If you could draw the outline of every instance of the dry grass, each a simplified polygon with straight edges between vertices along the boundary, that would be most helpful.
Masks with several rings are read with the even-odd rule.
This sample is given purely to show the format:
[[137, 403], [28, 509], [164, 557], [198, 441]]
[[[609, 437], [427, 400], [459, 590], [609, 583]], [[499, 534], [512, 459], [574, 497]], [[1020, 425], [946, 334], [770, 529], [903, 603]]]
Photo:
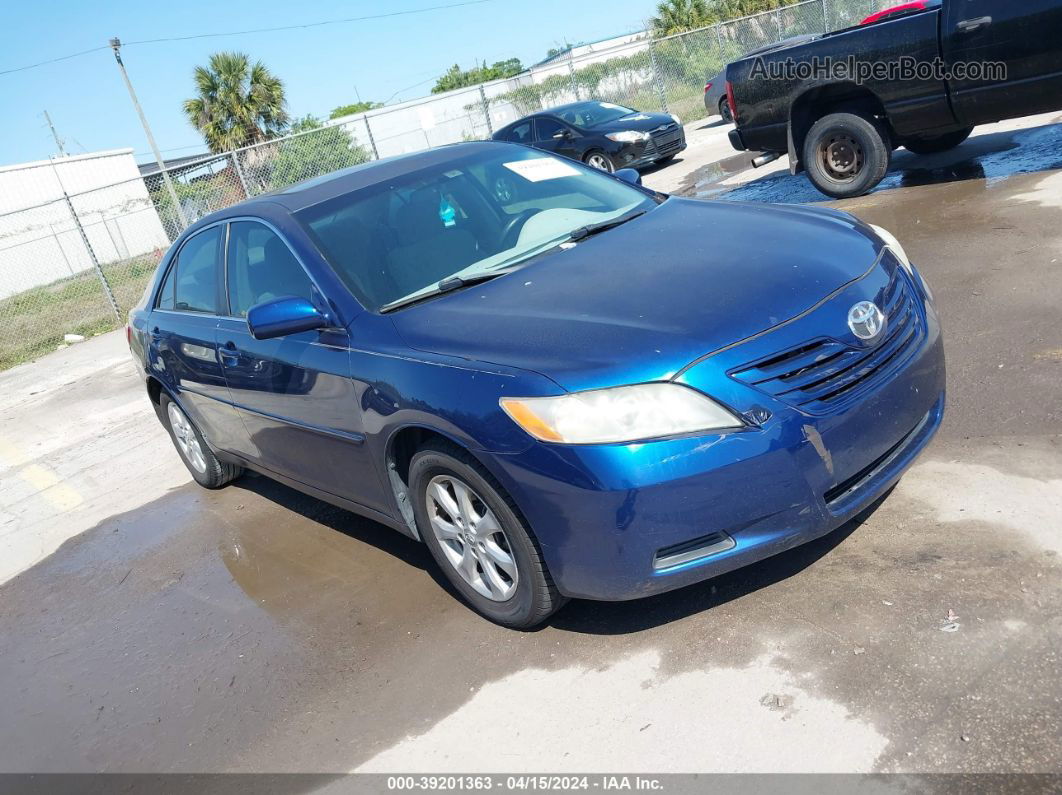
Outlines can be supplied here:
[[156, 258], [148, 256], [106, 266], [103, 269], [124, 317], [119, 321], [104, 293], [96, 272], [92, 270], [11, 296], [0, 300], [0, 371], [28, 361], [55, 350], [63, 341], [64, 334], [71, 333], [89, 336], [118, 328], [124, 321], [125, 313], [138, 302], [156, 266]]

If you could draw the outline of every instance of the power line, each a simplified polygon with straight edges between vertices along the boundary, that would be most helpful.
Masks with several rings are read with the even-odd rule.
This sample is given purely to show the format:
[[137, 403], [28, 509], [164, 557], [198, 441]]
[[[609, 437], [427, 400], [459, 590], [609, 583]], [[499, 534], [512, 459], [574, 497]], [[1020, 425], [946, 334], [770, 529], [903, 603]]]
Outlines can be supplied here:
[[[126, 46], [150, 44], [263, 33], [312, 28], [336, 24], [345, 24], [410, 15], [492, 2], [494, 0], [462, 0], [461, 2], [355, 17], [326, 20], [309, 23], [213, 33], [203, 33], [184, 36], [164, 37], [124, 42]], [[104, 45], [42, 61], [0, 71], [0, 75], [15, 73], [74, 58], [109, 48]]]
[[0, 71], [0, 75], [10, 74], [58, 62], [67, 60], [109, 48], [108, 46], [100, 46], [78, 52], [43, 61]]

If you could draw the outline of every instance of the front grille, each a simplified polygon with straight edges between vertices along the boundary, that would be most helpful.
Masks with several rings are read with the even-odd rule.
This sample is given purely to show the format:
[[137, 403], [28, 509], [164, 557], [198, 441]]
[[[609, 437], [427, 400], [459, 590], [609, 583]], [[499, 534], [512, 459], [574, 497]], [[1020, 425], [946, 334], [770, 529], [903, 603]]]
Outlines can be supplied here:
[[819, 339], [741, 367], [731, 372], [732, 376], [808, 413], [825, 412], [881, 383], [906, 362], [925, 336], [925, 329], [915, 300], [911, 283], [902, 268], [898, 267], [886, 291], [881, 306], [887, 322], [884, 339], [871, 347], [850, 346], [834, 339]]
[[648, 152], [650, 146], [654, 148], [659, 156], [665, 156], [679, 150], [682, 142], [682, 131], [677, 124], [672, 124], [667, 126], [664, 130], [653, 132], [646, 148]]

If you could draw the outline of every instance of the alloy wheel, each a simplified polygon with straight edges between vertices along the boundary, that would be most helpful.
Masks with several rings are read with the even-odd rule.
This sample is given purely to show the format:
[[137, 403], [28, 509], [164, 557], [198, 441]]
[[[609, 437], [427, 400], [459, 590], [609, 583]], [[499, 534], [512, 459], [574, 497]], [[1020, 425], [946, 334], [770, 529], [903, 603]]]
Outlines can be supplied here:
[[594, 153], [587, 158], [586, 163], [593, 168], [611, 173], [614, 170], [612, 164], [608, 157], [599, 153]]
[[206, 473], [207, 463], [195, 431], [185, 414], [174, 402], [170, 402], [167, 412], [170, 424], [178, 449], [184, 457], [195, 470], [201, 473]]
[[493, 601], [506, 601], [515, 593], [519, 579], [518, 570], [511, 546], [497, 518], [483, 499], [466, 483], [452, 475], [439, 475], [432, 478], [426, 489], [426, 507], [432, 530], [447, 560], [457, 572], [476, 592]]

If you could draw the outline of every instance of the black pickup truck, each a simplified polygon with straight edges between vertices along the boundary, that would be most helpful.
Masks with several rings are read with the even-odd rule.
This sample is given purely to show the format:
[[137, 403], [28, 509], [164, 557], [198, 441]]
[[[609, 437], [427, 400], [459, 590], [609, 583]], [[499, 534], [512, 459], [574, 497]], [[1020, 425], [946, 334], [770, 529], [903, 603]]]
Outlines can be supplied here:
[[926, 0], [881, 16], [877, 22], [830, 33], [807, 43], [730, 64], [727, 70], [728, 92], [737, 127], [729, 135], [735, 149], [764, 152], [757, 165], [788, 152], [792, 174], [804, 170], [818, 189], [831, 197], [844, 198], [865, 194], [886, 175], [894, 148], [902, 146], [919, 155], [955, 148], [969, 136], [975, 125], [1062, 109], [1062, 0]]

